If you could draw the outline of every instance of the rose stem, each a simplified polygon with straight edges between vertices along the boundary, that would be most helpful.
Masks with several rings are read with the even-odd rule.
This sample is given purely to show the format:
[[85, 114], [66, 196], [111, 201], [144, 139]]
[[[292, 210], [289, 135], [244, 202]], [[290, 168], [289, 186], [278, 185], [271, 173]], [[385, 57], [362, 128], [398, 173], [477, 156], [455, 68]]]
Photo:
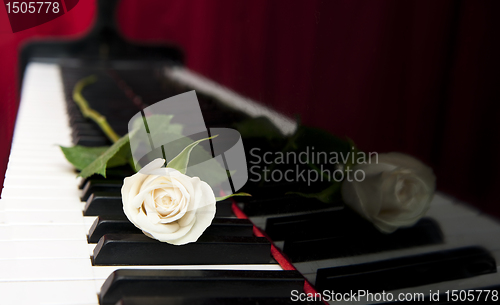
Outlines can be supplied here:
[[85, 99], [81, 93], [86, 86], [91, 84], [98, 80], [95, 75], [91, 75], [77, 82], [74, 88], [73, 93], [73, 99], [78, 106], [82, 114], [85, 118], [89, 118], [98, 124], [98, 125], [108, 138], [115, 144], [120, 138], [115, 132], [109, 124], [104, 116], [90, 107]]

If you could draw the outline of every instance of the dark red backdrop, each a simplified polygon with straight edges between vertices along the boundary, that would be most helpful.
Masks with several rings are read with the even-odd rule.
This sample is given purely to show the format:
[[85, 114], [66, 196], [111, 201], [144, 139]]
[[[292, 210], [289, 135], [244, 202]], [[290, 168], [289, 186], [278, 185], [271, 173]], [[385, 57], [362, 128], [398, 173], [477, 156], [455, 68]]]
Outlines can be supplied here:
[[[500, 127], [500, 73], [499, 19], [495, 16], [500, 10], [500, 1], [271, 1], [257, 0], [239, 1], [223, 0], [153, 1], [123, 0], [119, 10], [119, 21], [126, 36], [135, 40], [174, 41], [186, 51], [188, 67], [257, 100], [261, 101], [291, 115], [300, 114], [305, 124], [321, 127], [341, 136], [349, 136], [363, 149], [371, 151], [400, 151], [412, 154], [433, 166], [438, 176], [438, 188], [500, 216], [499, 202], [495, 188], [500, 185]], [[56, 20], [12, 35], [4, 10], [0, 8], [0, 103], [1, 123], [0, 172], [5, 171], [17, 105], [16, 86], [17, 51], [21, 43], [35, 36], [51, 36], [66, 37], [84, 34], [92, 22], [95, 6], [93, 0], [82, 0], [74, 9]]]

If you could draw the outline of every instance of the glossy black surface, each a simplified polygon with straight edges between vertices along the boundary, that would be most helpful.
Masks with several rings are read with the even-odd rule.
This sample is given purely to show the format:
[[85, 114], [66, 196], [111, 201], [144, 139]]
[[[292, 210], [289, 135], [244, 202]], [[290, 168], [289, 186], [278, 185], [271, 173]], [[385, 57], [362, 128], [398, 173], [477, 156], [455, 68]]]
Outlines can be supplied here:
[[324, 209], [334, 209], [341, 208], [341, 205], [327, 204], [314, 199], [309, 199], [293, 194], [285, 195], [281, 193], [273, 193], [269, 192], [267, 197], [255, 198], [251, 197], [247, 199], [238, 198], [237, 201], [243, 203], [243, 212], [248, 216], [276, 215], [280, 214], [302, 212], [312, 212]]
[[[125, 217], [123, 210], [123, 204], [122, 199], [119, 193], [116, 191], [114, 192], [100, 192], [92, 193], [89, 197], [85, 205], [83, 212], [84, 216], [100, 216], [121, 217], [121, 218]], [[234, 217], [232, 210], [232, 200], [224, 200], [216, 203], [216, 213], [215, 217]]]
[[123, 210], [123, 205], [121, 196], [115, 192], [96, 192], [91, 194], [88, 198], [83, 211], [83, 216], [108, 216], [125, 217]]
[[299, 262], [348, 256], [387, 251], [399, 249], [444, 243], [443, 235], [437, 222], [429, 218], [423, 218], [413, 226], [399, 229], [393, 233], [389, 234], [382, 233], [374, 227], [372, 223], [366, 220], [350, 209], [346, 208], [341, 210], [319, 212], [293, 216], [273, 217], [267, 219], [266, 232], [273, 240], [284, 240], [283, 250], [293, 262]]
[[120, 194], [122, 185], [123, 185], [123, 180], [112, 180], [108, 179], [104, 180], [97, 180], [90, 179], [86, 183], [82, 191], [81, 201], [87, 201], [91, 194], [99, 192], [112, 192]]
[[127, 297], [163, 296], [177, 297], [195, 296], [201, 298], [221, 298], [226, 297], [239, 298], [252, 297], [289, 298], [292, 290], [302, 291], [304, 280], [298, 271], [246, 271], [224, 270], [136, 270], [118, 270], [112, 273], [101, 287], [100, 305], [114, 304], [122, 298]]
[[[99, 216], [93, 224], [89, 231], [88, 238], [89, 243], [97, 243], [102, 236], [106, 234], [139, 234], [142, 232], [127, 219], [123, 217], [113, 217]], [[229, 236], [245, 236], [249, 237], [253, 236], [253, 226], [250, 220], [233, 218], [214, 218], [211, 224], [203, 234], [206, 235]]]
[[476, 276], [484, 274], [497, 272], [497, 265], [494, 258], [485, 249], [477, 247], [467, 247], [424, 254], [362, 264], [328, 268], [318, 269], [315, 287], [320, 290], [333, 289], [337, 292], [348, 292], [354, 288], [374, 292], [386, 291], [435, 283]]
[[158, 241], [150, 238], [143, 234], [107, 234], [100, 239], [94, 250], [93, 265], [208, 265], [231, 264], [265, 264], [271, 262], [270, 243], [263, 237], [244, 237], [203, 235], [196, 242], [178, 246]]
[[79, 185], [79, 189], [83, 189], [86, 184], [89, 180], [103, 180], [107, 179], [114, 180], [122, 180], [126, 177], [127, 177], [132, 175], [136, 173], [128, 166], [119, 166], [121, 167], [107, 168], [106, 173], [106, 177], [96, 174], [91, 176], [87, 178], [82, 179]]
[[[245, 298], [241, 297], [220, 297], [216, 298], [208, 297], [203, 298], [201, 297], [193, 297], [189, 296], [175, 297], [148, 296], [146, 297], [126, 297], [117, 302], [116, 305], [163, 305], [167, 304], [178, 305], [253, 305], [280, 305], [291, 304], [290, 298], [291, 297], [249, 297]], [[297, 304], [324, 305], [323, 302], [312, 302], [296, 300], [292, 304]]]

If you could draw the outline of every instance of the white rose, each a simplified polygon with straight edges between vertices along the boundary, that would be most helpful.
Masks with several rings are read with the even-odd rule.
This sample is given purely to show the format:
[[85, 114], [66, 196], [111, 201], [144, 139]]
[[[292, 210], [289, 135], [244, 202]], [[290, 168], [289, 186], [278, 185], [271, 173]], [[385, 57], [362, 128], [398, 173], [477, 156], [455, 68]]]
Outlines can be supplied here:
[[435, 190], [435, 177], [431, 169], [413, 157], [399, 153], [379, 154], [378, 164], [358, 164], [352, 170], [362, 170], [367, 175], [363, 181], [356, 181], [348, 182], [346, 179], [342, 185], [342, 195], [345, 203], [362, 216], [372, 222], [381, 232], [391, 233], [399, 227], [410, 226], [416, 223], [427, 211]]
[[176, 245], [180, 245], [196, 241], [211, 223], [215, 215], [216, 206], [216, 199], [212, 189], [208, 184], [197, 177], [189, 177], [172, 168], [161, 168], [166, 160], [156, 159], [135, 174], [124, 179], [124, 183], [121, 190], [124, 212], [130, 221], [147, 235], [160, 241]]

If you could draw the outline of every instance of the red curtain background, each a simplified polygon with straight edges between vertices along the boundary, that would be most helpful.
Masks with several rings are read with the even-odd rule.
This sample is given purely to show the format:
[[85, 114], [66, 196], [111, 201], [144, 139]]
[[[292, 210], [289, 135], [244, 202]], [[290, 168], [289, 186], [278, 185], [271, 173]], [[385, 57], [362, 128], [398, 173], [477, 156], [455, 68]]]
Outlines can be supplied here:
[[[356, 0], [346, 1], [184, 0], [152, 1], [123, 0], [118, 11], [118, 21], [125, 36], [134, 41], [167, 41], [176, 43], [185, 50], [187, 67], [291, 116], [299, 114], [304, 124], [320, 127], [340, 136], [348, 136], [366, 151], [400, 151], [414, 155], [433, 167], [438, 177], [438, 188], [491, 213], [500, 215], [500, 206], [496, 190], [500, 183], [500, 129], [497, 124], [500, 120], [500, 22], [496, 15], [500, 10], [500, 2], [475, 0], [453, 1], [366, 1]], [[5, 10], [0, 9], [0, 129], [0, 174], [5, 171], [18, 101], [16, 88], [17, 58], [19, 47], [30, 38], [44, 36], [70, 37], [81, 36], [91, 26], [95, 7], [94, 0], [81, 0], [75, 8], [56, 20], [15, 34], [11, 33]]]

